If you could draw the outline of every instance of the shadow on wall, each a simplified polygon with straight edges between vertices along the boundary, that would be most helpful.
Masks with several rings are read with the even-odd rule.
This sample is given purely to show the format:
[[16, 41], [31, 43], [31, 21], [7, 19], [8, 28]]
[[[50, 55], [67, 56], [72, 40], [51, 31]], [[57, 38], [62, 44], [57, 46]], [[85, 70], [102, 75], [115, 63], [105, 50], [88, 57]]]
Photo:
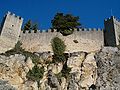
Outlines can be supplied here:
[[2, 23], [1, 21], [0, 26], [0, 34], [1, 36], [2, 29], [5, 21], [6, 15], [3, 17]]

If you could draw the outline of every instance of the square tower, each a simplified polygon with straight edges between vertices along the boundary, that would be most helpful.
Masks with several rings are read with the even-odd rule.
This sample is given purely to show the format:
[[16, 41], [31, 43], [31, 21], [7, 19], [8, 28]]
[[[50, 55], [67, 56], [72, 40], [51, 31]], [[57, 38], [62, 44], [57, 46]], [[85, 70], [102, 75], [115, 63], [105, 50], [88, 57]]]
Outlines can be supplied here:
[[5, 16], [2, 22], [0, 36], [0, 42], [1, 46], [0, 47], [0, 53], [2, 50], [5, 51], [13, 48], [17, 42], [19, 38], [20, 33], [23, 20], [24, 19], [20, 17], [15, 15], [16, 14], [14, 14], [10, 12], [8, 12]]
[[119, 40], [120, 34], [120, 22], [113, 16], [112, 16], [109, 18], [104, 20], [104, 27], [105, 25], [104, 34], [104, 40], [105, 46], [112, 46], [114, 47], [120, 44], [119, 43], [120, 38]]

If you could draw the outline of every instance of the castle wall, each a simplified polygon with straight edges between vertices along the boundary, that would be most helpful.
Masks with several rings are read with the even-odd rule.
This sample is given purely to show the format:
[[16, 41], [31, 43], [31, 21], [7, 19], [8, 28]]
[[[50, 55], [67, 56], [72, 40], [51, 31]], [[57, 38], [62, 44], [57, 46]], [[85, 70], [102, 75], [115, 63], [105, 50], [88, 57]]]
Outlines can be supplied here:
[[104, 20], [104, 24], [105, 28], [104, 33], [104, 37], [105, 41], [104, 39], [105, 43], [105, 46], [115, 46], [119, 45], [119, 42], [120, 38], [119, 40], [120, 34], [120, 22], [113, 16], [112, 16], [109, 18]]
[[21, 17], [17, 16], [15, 16], [15, 14], [8, 12], [4, 18], [4, 20], [2, 26], [0, 38], [0, 53], [2, 53], [13, 48], [14, 48], [15, 44], [17, 43], [20, 33], [23, 20]]
[[[51, 41], [55, 36], [59, 37], [60, 38], [64, 41], [66, 46], [66, 51], [64, 52], [71, 52], [84, 51], [88, 52], [95, 51], [101, 49], [101, 48], [104, 44], [104, 42], [103, 31], [100, 30], [96, 31], [98, 30], [94, 30], [88, 29], [92, 31], [85, 31], [85, 28], [83, 32], [80, 28], [78, 32], [76, 29], [73, 33], [73, 34], [66, 36], [64, 36], [58, 32], [45, 32], [39, 33], [41, 32], [33, 33], [35, 32], [27, 33], [29, 32], [23, 33], [21, 32], [19, 40], [22, 42], [22, 46], [25, 50], [33, 52], [44, 52], [48, 51], [52, 52]], [[79, 43], [75, 43], [74, 40], [77, 40], [78, 42]]]
[[109, 18], [104, 20], [105, 31], [104, 29], [104, 40], [105, 38], [104, 42], [105, 40], [105, 46], [116, 46], [116, 42], [115, 33], [113, 21], [113, 17]]
[[113, 25], [114, 24], [115, 33], [116, 39], [116, 45], [119, 45], [120, 37], [120, 21], [115, 18], [113, 18], [113, 23], [114, 21]]

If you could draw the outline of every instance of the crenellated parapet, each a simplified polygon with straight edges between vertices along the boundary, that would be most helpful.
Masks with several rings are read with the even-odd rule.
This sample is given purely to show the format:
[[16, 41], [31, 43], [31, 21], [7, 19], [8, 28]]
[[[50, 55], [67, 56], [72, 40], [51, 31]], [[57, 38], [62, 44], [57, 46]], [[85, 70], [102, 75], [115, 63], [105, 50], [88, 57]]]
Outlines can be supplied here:
[[[29, 30], [31, 31], [27, 30], [24, 32], [22, 31], [23, 34], [27, 34], [36, 33], [36, 34], [41, 33], [59, 33], [57, 29], [50, 29], [46, 30], [37, 30], [36, 32], [33, 30]], [[97, 28], [98, 29], [94, 28], [74, 28], [74, 32], [84, 32], [95, 31], [95, 32], [99, 31], [103, 31], [103, 29]]]
[[14, 13], [8, 11], [6, 15], [8, 15], [19, 20], [23, 21], [23, 18], [14, 14]]
[[[65, 43], [66, 47], [66, 51], [64, 52], [68, 52], [83, 51], [87, 51], [87, 52], [99, 50], [104, 44], [103, 30], [98, 28], [99, 29], [87, 28], [89, 29], [85, 28], [83, 29], [81, 28], [75, 28], [73, 33], [67, 36], [63, 36], [59, 31], [58, 33], [56, 29], [40, 30], [39, 30], [36, 32], [35, 33], [33, 29], [31, 32], [27, 31], [23, 34], [23, 33], [22, 31], [19, 39], [19, 42], [20, 40], [23, 44], [22, 47], [26, 50], [33, 52], [44, 52], [48, 51], [52, 52], [51, 41], [53, 38], [57, 36], [58, 37], [62, 39]], [[73, 42], [76, 40], [77, 40], [77, 43]]]

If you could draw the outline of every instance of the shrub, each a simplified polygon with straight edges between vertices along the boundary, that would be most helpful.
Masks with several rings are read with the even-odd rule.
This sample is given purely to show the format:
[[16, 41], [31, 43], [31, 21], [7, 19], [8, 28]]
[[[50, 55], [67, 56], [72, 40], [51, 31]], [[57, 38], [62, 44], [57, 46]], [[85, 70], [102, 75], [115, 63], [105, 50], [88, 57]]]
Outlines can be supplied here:
[[62, 72], [62, 76], [66, 78], [68, 78], [69, 74], [70, 74], [71, 68], [67, 67], [67, 61], [63, 66], [63, 68], [61, 72]]
[[29, 56], [31, 58], [33, 63], [37, 64], [40, 58], [40, 57], [30, 52], [26, 51], [23, 49], [22, 49], [21, 45], [23, 44], [19, 41], [18, 41], [14, 48], [4, 53], [3, 55], [8, 56], [16, 54], [21, 54], [25, 56], [25, 62]]
[[54, 54], [53, 59], [54, 64], [56, 61], [59, 62], [64, 62], [66, 59], [64, 55], [64, 54], [60, 55], [55, 55]]
[[44, 67], [39, 68], [36, 64], [32, 69], [31, 71], [30, 69], [26, 76], [28, 79], [28, 80], [37, 81], [38, 89], [39, 87], [39, 81], [43, 78], [44, 72]]
[[64, 53], [65, 49], [65, 47], [66, 47], [64, 43], [60, 38], [56, 37], [54, 39], [53, 37], [52, 44], [52, 48], [55, 55], [62, 55]]
[[29, 80], [38, 81], [43, 78], [44, 71], [44, 67], [39, 68], [36, 64], [32, 69], [31, 71], [30, 69], [26, 76]]
[[53, 61], [56, 61], [60, 62], [65, 60], [64, 51], [65, 51], [65, 47], [66, 47], [64, 43], [60, 38], [56, 37], [52, 39], [52, 47], [54, 54]]

